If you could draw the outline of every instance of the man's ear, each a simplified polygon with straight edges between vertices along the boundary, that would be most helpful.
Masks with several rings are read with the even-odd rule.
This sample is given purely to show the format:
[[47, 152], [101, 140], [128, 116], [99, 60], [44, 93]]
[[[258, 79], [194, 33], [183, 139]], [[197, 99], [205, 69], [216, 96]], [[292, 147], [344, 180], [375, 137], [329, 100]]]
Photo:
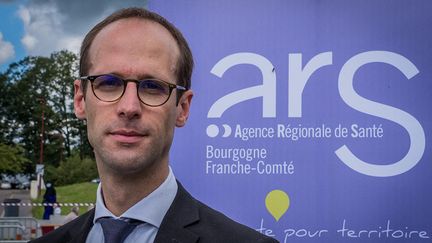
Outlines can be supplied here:
[[193, 95], [193, 91], [192, 90], [188, 90], [184, 92], [180, 98], [179, 102], [177, 106], [177, 110], [176, 125], [178, 127], [182, 127], [185, 125], [189, 115], [191, 102], [192, 100]]
[[75, 80], [74, 83], [74, 111], [77, 118], [82, 120], [85, 119], [86, 119], [85, 106], [85, 96], [83, 92], [83, 88], [82, 85], [81, 80]]

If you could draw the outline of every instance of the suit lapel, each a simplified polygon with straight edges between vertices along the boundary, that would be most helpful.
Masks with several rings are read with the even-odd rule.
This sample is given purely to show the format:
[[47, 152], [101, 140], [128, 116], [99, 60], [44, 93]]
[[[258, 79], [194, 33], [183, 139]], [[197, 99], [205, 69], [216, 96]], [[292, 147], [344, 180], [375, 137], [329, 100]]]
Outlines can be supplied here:
[[156, 236], [154, 243], [168, 243], [172, 242], [181, 243], [193, 243], [198, 241], [199, 236], [185, 227], [199, 221], [199, 214], [198, 207], [195, 200], [192, 197], [182, 186], [178, 181], [178, 190], [175, 198], [163, 220]]
[[[178, 181], [178, 190], [175, 198], [163, 220], [156, 236], [154, 243], [194, 243], [198, 241], [199, 236], [193, 232], [187, 229], [187, 226], [191, 225], [199, 221], [199, 210], [196, 201], [192, 197], [183, 187]], [[73, 243], [84, 243], [93, 225], [95, 210], [93, 209], [82, 216], [78, 222], [67, 231], [67, 233], [62, 240], [62, 242]]]

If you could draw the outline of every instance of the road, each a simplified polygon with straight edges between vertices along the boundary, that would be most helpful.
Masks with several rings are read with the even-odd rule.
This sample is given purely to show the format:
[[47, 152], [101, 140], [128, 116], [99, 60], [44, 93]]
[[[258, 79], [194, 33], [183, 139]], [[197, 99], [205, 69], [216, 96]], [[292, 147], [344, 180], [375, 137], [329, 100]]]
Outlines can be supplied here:
[[[0, 202], [2, 202], [6, 199], [10, 198], [19, 199], [21, 200], [21, 203], [29, 203], [31, 202], [30, 197], [30, 191], [28, 190], [6, 190], [0, 189]], [[21, 206], [19, 209], [19, 216], [22, 217], [31, 217], [32, 215], [31, 210], [32, 208], [28, 206]], [[3, 217], [4, 213], [4, 207], [0, 205], [0, 217]]]

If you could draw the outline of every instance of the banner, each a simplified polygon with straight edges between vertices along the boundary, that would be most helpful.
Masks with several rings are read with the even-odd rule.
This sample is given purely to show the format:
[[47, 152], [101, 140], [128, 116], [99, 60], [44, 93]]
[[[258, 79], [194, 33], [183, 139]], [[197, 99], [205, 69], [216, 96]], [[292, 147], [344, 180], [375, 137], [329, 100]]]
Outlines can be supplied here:
[[428, 1], [158, 1], [149, 1], [149, 8], [170, 20], [182, 31], [190, 43], [196, 63], [192, 83], [194, 94], [190, 118], [185, 128], [177, 129], [170, 158], [175, 175], [194, 196], [237, 221], [284, 242], [432, 242], [431, 150], [432, 58], [432, 3]]

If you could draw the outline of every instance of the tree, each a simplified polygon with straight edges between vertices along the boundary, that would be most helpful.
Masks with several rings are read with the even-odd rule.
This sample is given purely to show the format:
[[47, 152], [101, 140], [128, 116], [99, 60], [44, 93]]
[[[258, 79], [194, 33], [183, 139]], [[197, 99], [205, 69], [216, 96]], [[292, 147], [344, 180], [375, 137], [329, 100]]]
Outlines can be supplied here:
[[[6, 112], [7, 110], [5, 104], [5, 99], [3, 98], [4, 99], [0, 99], [0, 143], [8, 143], [6, 142], [8, 141], [7, 136], [9, 128], [8, 123], [7, 125], [8, 120], [6, 116]], [[7, 93], [7, 87], [6, 83], [7, 79], [6, 75], [2, 74], [0, 74], [0, 97], [5, 97]]]
[[54, 52], [48, 57], [27, 57], [16, 63], [11, 64], [4, 74], [0, 74], [0, 142], [10, 145], [16, 144], [24, 149], [24, 156], [33, 163], [26, 168], [27, 172], [33, 172], [36, 165], [40, 160], [41, 141], [43, 145], [43, 156], [42, 161], [46, 166], [51, 165], [55, 167], [59, 166], [60, 162], [71, 156], [73, 148], [79, 148], [81, 159], [94, 156], [87, 140], [85, 124], [76, 118], [73, 111], [73, 81], [77, 75], [77, 56], [73, 53], [66, 51]]
[[52, 108], [58, 115], [56, 123], [59, 124], [58, 131], [62, 136], [60, 137], [63, 139], [66, 155], [68, 158], [71, 154], [71, 149], [74, 144], [73, 136], [76, 136], [79, 132], [77, 127], [73, 127], [75, 118], [73, 111], [73, 104], [72, 99], [74, 90], [73, 89], [73, 81], [78, 75], [77, 56], [70, 52], [66, 51], [62, 51], [51, 54], [51, 65], [52, 71], [55, 75], [50, 84], [53, 91], [51, 98], [53, 102]]
[[13, 146], [7, 145], [0, 143], [0, 173], [13, 174], [21, 173], [24, 172], [25, 166], [31, 162], [26, 158], [25, 158], [23, 153], [24, 151], [21, 147], [17, 146]]
[[80, 159], [79, 155], [75, 153], [64, 161], [62, 161], [58, 167], [48, 166], [45, 171], [46, 171], [45, 180], [54, 182], [54, 184], [59, 186], [64, 185], [81, 182], [87, 182], [95, 178], [97, 178], [98, 174], [96, 165], [95, 161], [89, 158]]
[[[52, 90], [50, 86], [50, 81], [55, 75], [50, 68], [50, 59], [45, 57], [28, 57], [14, 65], [10, 66], [6, 73], [9, 77], [8, 98], [10, 102], [7, 107], [7, 116], [9, 116], [9, 123], [14, 128], [11, 134], [13, 141], [21, 145], [26, 150], [26, 157], [35, 162], [39, 162], [39, 151], [42, 141], [47, 153], [43, 160], [52, 160], [52, 155], [48, 152], [53, 151], [58, 151], [59, 147], [49, 148], [56, 144], [51, 143], [49, 135], [56, 131], [56, 125], [55, 123], [57, 114], [51, 109], [52, 103], [50, 97]], [[44, 126], [42, 131], [42, 122]]]

